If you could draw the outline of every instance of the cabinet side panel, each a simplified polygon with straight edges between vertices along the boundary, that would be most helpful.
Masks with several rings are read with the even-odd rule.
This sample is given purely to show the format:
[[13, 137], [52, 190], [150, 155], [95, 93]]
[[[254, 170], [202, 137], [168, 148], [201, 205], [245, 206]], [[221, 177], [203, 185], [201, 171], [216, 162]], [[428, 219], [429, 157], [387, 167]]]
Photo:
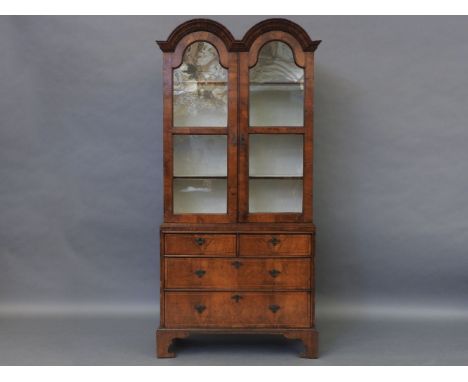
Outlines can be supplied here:
[[315, 327], [315, 298], [316, 294], [315, 285], [316, 284], [315, 279], [315, 233], [311, 235], [311, 264], [310, 262], [311, 268], [311, 279], [310, 277], [311, 282], [310, 286], [311, 290], [311, 317], [310, 315], [311, 323], [311, 327]]
[[248, 124], [249, 116], [249, 77], [248, 56], [248, 52], [240, 52], [239, 55], [239, 132], [240, 136], [239, 141], [239, 169], [238, 182], [239, 188], [238, 192], [239, 198], [238, 206], [239, 210], [238, 214], [240, 222], [244, 222], [247, 220], [248, 212], [248, 169], [249, 165], [248, 154], [248, 144], [249, 128]]
[[228, 210], [229, 220], [233, 222], [237, 221], [237, 210], [238, 170], [238, 156], [237, 152], [238, 148], [238, 54], [232, 51], [229, 55], [229, 89], [228, 91], [229, 101], [228, 109], [229, 107], [228, 136]]
[[313, 80], [314, 82], [313, 73], [314, 69], [313, 54], [312, 52], [305, 52], [305, 59], [306, 63], [305, 68], [305, 97], [304, 120], [304, 127], [305, 131], [304, 136], [304, 158], [303, 169], [304, 173], [303, 190], [303, 216], [304, 222], [312, 222], [313, 218]]
[[159, 301], [160, 309], [160, 326], [161, 328], [165, 326], [165, 305], [164, 300], [165, 278], [165, 263], [164, 252], [164, 234], [161, 230], [160, 233], [160, 303]]
[[172, 53], [163, 53], [163, 85], [164, 89], [163, 98], [163, 136], [164, 184], [164, 215], [165, 221], [168, 221], [172, 215], [173, 208], [172, 185], [173, 170], [172, 139], [172, 133], [171, 135], [173, 113], [172, 96]]

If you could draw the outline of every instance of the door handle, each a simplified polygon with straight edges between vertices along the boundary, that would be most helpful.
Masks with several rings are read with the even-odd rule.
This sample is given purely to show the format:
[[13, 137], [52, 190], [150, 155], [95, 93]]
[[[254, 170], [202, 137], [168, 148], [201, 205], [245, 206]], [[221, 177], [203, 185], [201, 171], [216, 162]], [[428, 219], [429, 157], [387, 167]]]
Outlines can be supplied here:
[[195, 310], [200, 314], [206, 309], [206, 308], [207, 307], [202, 304], [196, 304], [195, 306]]
[[276, 269], [273, 269], [269, 271], [269, 274], [274, 278], [275, 278], [282, 272]]
[[204, 244], [206, 240], [204, 238], [198, 237], [194, 239], [195, 243], [200, 246]]
[[280, 306], [275, 304], [271, 304], [273, 305], [269, 305], [269, 309], [274, 313], [276, 313], [280, 308]]
[[206, 271], [202, 269], [199, 269], [194, 272], [199, 278], [201, 278], [205, 275]]
[[238, 303], [240, 300], [240, 299], [244, 298], [240, 295], [236, 294], [232, 296], [233, 297], [230, 297]]
[[269, 240], [270, 243], [274, 246], [275, 246], [281, 242], [282, 241], [277, 238], [278, 237], [273, 236], [271, 240]]

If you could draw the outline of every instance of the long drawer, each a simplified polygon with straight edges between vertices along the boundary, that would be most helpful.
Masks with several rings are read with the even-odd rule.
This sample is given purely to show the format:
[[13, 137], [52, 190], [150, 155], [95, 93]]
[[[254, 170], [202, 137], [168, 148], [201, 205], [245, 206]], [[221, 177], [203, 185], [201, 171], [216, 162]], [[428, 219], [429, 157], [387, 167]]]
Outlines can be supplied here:
[[226, 255], [236, 255], [236, 234], [165, 234], [165, 255], [203, 255], [207, 256]]
[[216, 328], [241, 328], [284, 327], [308, 327], [310, 323], [310, 292], [304, 292], [184, 292], [165, 292], [165, 327], [170, 328], [177, 328], [181, 327], [190, 328]]
[[240, 256], [309, 256], [312, 252], [312, 240], [311, 235], [305, 234], [241, 234], [239, 240]]
[[238, 258], [227, 259], [215, 258], [165, 258], [165, 287], [169, 289], [173, 288], [196, 289], [212, 288], [225, 289], [310, 289], [311, 266], [310, 259], [278, 259], [270, 258], [266, 259]]

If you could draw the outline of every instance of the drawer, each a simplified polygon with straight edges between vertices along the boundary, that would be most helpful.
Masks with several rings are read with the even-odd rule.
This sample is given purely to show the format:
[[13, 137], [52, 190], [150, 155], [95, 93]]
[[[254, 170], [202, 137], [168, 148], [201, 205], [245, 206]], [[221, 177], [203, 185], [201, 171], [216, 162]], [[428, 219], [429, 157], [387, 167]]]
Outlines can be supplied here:
[[209, 256], [224, 255], [234, 256], [236, 253], [236, 235], [232, 234], [165, 234], [165, 255], [205, 255]]
[[309, 259], [246, 259], [232, 258], [228, 259], [212, 258], [194, 258], [188, 259], [166, 258], [165, 263], [165, 288], [172, 288], [199, 289], [208, 288], [231, 289], [310, 289], [311, 264]]
[[311, 235], [303, 234], [245, 234], [241, 234], [239, 243], [240, 247], [240, 256], [269, 256], [273, 255], [284, 256], [310, 256], [312, 247]]
[[165, 292], [165, 328], [178, 328], [182, 327], [191, 328], [217, 328], [276, 327], [310, 327], [310, 309], [311, 297], [309, 292], [237, 292]]

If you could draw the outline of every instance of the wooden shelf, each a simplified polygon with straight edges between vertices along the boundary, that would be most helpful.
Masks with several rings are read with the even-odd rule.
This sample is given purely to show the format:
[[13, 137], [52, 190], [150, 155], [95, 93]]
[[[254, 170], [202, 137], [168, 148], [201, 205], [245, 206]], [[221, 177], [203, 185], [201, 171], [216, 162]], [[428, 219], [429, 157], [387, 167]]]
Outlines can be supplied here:
[[272, 180], [276, 179], [281, 180], [283, 179], [288, 180], [302, 180], [303, 178], [303, 176], [249, 176], [249, 179], [261, 179]]
[[249, 82], [250, 85], [261, 86], [275, 86], [277, 85], [282, 86], [291, 86], [289, 85], [298, 86], [303, 86], [304, 84], [304, 82], [259, 82], [253, 81], [255, 82]]
[[173, 178], [174, 179], [227, 179], [227, 175], [221, 176], [178, 176], [174, 175]]
[[171, 133], [177, 135], [228, 135], [228, 127], [174, 127], [171, 129]]
[[206, 84], [221, 85], [225, 85], [229, 82], [225, 81], [212, 81], [206, 80], [208, 81], [199, 80], [201, 81], [196, 80], [192, 81], [181, 81], [177, 83], [184, 84], [186, 83], [191, 84]]
[[303, 126], [293, 126], [289, 127], [283, 126], [251, 126], [253, 127], [249, 127], [248, 132], [251, 134], [304, 134], [305, 130]]

